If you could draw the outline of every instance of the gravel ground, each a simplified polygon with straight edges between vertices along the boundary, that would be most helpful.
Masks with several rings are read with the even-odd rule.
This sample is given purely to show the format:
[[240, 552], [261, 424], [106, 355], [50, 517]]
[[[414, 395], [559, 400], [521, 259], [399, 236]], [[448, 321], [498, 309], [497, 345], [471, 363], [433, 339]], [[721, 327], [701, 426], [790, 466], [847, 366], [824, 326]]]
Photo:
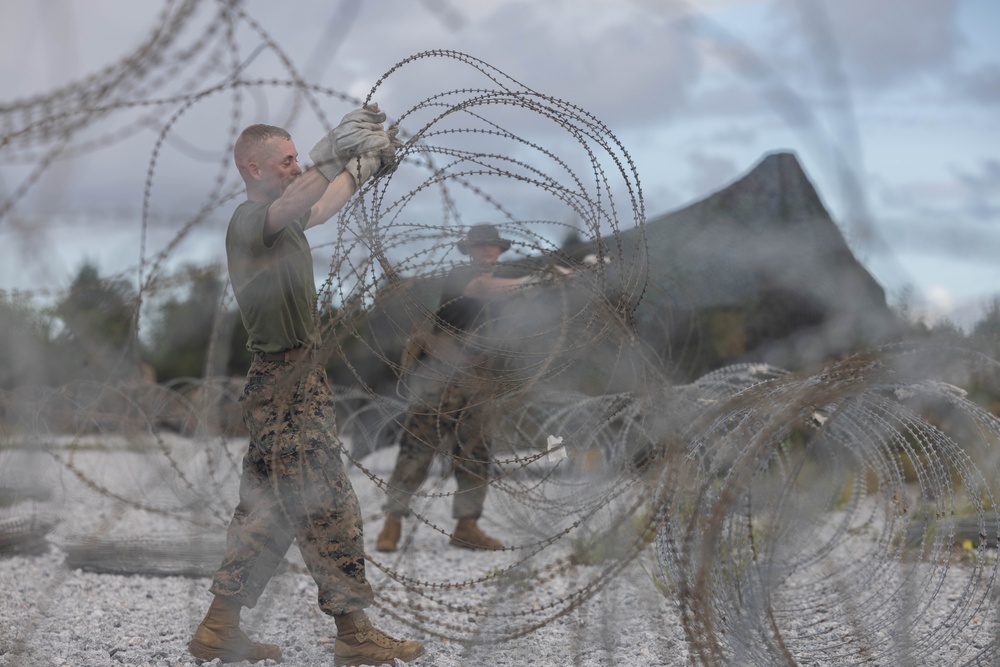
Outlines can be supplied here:
[[[653, 546], [623, 566], [617, 561], [560, 568], [572, 545], [555, 543], [526, 556], [524, 551], [487, 553], [464, 551], [447, 546], [447, 537], [428, 526], [409, 519], [404, 528], [405, 549], [397, 554], [379, 554], [373, 551], [382, 494], [369, 478], [352, 466], [352, 479], [366, 514], [366, 545], [372, 555], [368, 572], [378, 599], [371, 618], [388, 633], [425, 642], [427, 653], [410, 664], [419, 667], [511, 667], [556, 665], [646, 667], [691, 665], [685, 633], [674, 600], [657, 589], [652, 574], [658, 572]], [[193, 531], [189, 523], [135, 506], [161, 507], [166, 497], [192, 517], [206, 514], [175, 480], [207, 467], [196, 447], [172, 460], [185, 460], [186, 470], [141, 453], [89, 451], [61, 457], [28, 449], [0, 451], [0, 483], [50, 489], [50, 497], [0, 509], [0, 518], [30, 512], [60, 518], [45, 554], [0, 557], [0, 667], [140, 665], [177, 667], [195, 664], [185, 645], [209, 604], [209, 576], [160, 576], [111, 574], [66, 566], [67, 553], [83, 539], [107, 536], [154, 536], [158, 539]], [[990, 651], [996, 644], [996, 567], [955, 563], [943, 579], [927, 578], [937, 588], [929, 599], [941, 609], [923, 610], [918, 619], [931, 638], [919, 665], [1000, 664]], [[256, 608], [243, 611], [244, 627], [252, 637], [280, 645], [288, 665], [331, 665], [334, 625], [315, 605], [315, 588], [294, 547], [288, 556], [292, 566], [274, 578]], [[863, 634], [869, 647], [891, 642], [893, 627], [852, 628], [833, 609], [790, 609], [814, 647], [818, 636], [830, 637], [827, 657], [791, 646], [799, 665], [894, 664], [875, 655], [861, 655], [851, 635]], [[492, 505], [483, 527], [508, 543], [525, 544], [543, 528], [511, 507]], [[219, 496], [236, 502], [236, 472], [217, 466], [211, 476]], [[388, 474], [395, 450], [387, 450], [365, 460], [364, 465], [380, 476]], [[968, 597], [970, 580], [991, 588], [993, 599], [979, 597], [976, 609], [964, 609], [960, 602]], [[745, 650], [732, 665], [769, 664], [751, 649], [757, 640], [747, 637]], [[431, 521], [450, 528], [444, 501], [426, 508]], [[409, 576], [435, 585], [422, 587], [424, 598], [399, 583]], [[91, 484], [83, 484], [73, 470], [81, 471]], [[803, 573], [813, 583], [820, 574]], [[175, 453], [187, 444], [171, 443]]]
[[[0, 566], [0, 579], [5, 593], [0, 608], [0, 622], [4, 631], [0, 657], [2, 666], [96, 666], [113, 665], [185, 666], [196, 664], [184, 648], [208, 603], [208, 579], [109, 575], [64, 569], [62, 554], [56, 550], [41, 557], [5, 559]], [[648, 614], [624, 604], [622, 588], [603, 602], [550, 624], [528, 637], [498, 646], [477, 646], [426, 635], [376, 611], [371, 614], [379, 626], [393, 634], [423, 640], [428, 651], [411, 665], [446, 667], [477, 664], [515, 667], [519, 665], [621, 665], [644, 666], [686, 664], [679, 628], [667, 629], [669, 614], [657, 609]], [[277, 577], [256, 609], [243, 611], [244, 628], [252, 637], [281, 645], [286, 665], [323, 665], [331, 663], [333, 624], [316, 610], [312, 581], [305, 575], [287, 573]], [[619, 620], [634, 619], [627, 632], [600, 638], [603, 622], [594, 615], [613, 612]]]
[[[450, 548], [445, 535], [409, 519], [404, 528], [405, 550], [393, 555], [374, 552], [374, 539], [381, 524], [381, 492], [369, 478], [351, 466], [352, 480], [366, 513], [366, 545], [370, 553], [369, 576], [377, 595], [376, 607], [369, 611], [374, 622], [392, 635], [424, 641], [427, 653], [410, 664], [421, 667], [556, 665], [627, 665], [637, 667], [687, 664], [683, 634], [674, 612], [656, 589], [649, 573], [656, 562], [651, 549], [611, 578], [602, 578], [603, 565], [571, 567], [543, 587], [529, 577], [495, 577], [496, 573], [524, 560], [523, 554], [478, 552]], [[163, 464], [151, 465], [149, 454], [84, 452], [56, 461], [49, 455], [22, 450], [0, 454], [0, 483], [16, 482], [54, 490], [51, 498], [8, 508], [7, 515], [30, 512], [62, 519], [48, 538], [52, 546], [45, 554], [0, 557], [0, 667], [139, 665], [178, 667], [195, 664], [185, 646], [210, 602], [209, 576], [158, 576], [113, 574], [66, 566], [67, 555], [86, 538], [135, 536], [167, 538], [193, 529], [174, 518], [136, 509], [131, 502], [161, 507], [163, 497], [180, 495]], [[273, 579], [256, 607], [243, 612], [243, 628], [255, 639], [276, 643], [282, 648], [285, 665], [331, 665], [334, 624], [315, 606], [315, 583], [301, 570], [302, 562], [294, 545], [288, 558], [292, 566]], [[462, 607], [453, 611], [426, 612], [435, 619], [427, 624], [408, 616], [407, 607], [396, 603], [409, 595], [385, 570], [442, 585], [435, 599]], [[547, 613], [536, 609], [597, 580], [609, 583], [586, 604], [566, 610], [566, 603]], [[516, 632], [532, 620], [562, 613], [559, 617], [523, 637], [499, 643], [490, 640], [494, 635]], [[395, 450], [387, 450], [365, 460], [365, 466], [381, 475], [388, 475]], [[222, 495], [236, 502], [236, 479], [231, 472], [215, 473]], [[510, 540], [510, 526], [484, 518], [486, 531]], [[427, 515], [451, 528], [445, 503]], [[103, 493], [82, 483], [70, 468], [82, 471]], [[492, 575], [493, 579], [474, 586], [447, 586]], [[530, 620], [507, 621], [503, 609]], [[558, 558], [551, 546], [545, 553], [548, 562]], [[130, 499], [130, 503], [117, 502], [110, 494]]]

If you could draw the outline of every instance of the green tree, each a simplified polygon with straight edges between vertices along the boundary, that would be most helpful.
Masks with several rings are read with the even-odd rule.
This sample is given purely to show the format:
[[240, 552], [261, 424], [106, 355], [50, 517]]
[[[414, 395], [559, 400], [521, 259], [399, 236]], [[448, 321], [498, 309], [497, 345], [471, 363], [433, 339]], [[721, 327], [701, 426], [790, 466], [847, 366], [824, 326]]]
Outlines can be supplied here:
[[136, 294], [127, 281], [120, 279], [102, 279], [95, 264], [85, 260], [65, 295], [57, 303], [54, 313], [63, 325], [56, 339], [60, 352], [60, 384], [71, 379], [84, 377], [102, 379], [125, 375], [134, 375], [137, 370], [137, 350], [134, 337], [134, 317], [138, 301]]
[[902, 334], [905, 339], [926, 339], [930, 334], [930, 328], [920, 318], [914, 305], [915, 297], [915, 288], [911, 285], [906, 285], [896, 294], [895, 303], [890, 305], [903, 329]]
[[158, 380], [163, 381], [181, 377], [203, 377], [207, 375], [242, 374], [249, 364], [249, 356], [245, 350], [246, 334], [236, 310], [224, 307], [223, 298], [225, 287], [219, 265], [202, 266], [186, 265], [172, 281], [186, 287], [181, 298], [171, 297], [159, 306], [152, 330], [150, 358]]
[[963, 342], [966, 336], [960, 327], [951, 319], [946, 317], [942, 317], [933, 324], [930, 329], [930, 338], [944, 342], [959, 343]]
[[49, 362], [52, 357], [53, 346], [52, 339], [53, 323], [51, 317], [35, 305], [27, 295], [15, 292], [10, 294], [0, 293], [0, 339], [7, 341], [0, 349], [0, 390], [9, 390], [24, 386], [51, 385], [53, 381], [53, 368]]
[[1000, 338], [1000, 295], [993, 298], [986, 308], [983, 318], [976, 322], [973, 327], [972, 332], [977, 337], [997, 339]]

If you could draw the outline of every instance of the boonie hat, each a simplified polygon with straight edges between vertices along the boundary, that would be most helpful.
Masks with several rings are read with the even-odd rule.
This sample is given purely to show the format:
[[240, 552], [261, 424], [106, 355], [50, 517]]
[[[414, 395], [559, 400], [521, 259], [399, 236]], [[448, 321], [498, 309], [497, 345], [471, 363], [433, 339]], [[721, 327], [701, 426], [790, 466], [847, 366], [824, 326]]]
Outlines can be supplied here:
[[492, 245], [500, 248], [502, 252], [508, 250], [511, 245], [511, 241], [501, 237], [497, 229], [493, 225], [487, 224], [477, 224], [470, 227], [466, 234], [466, 238], [458, 242], [457, 247], [462, 254], [468, 254], [468, 249], [473, 246], [486, 245]]

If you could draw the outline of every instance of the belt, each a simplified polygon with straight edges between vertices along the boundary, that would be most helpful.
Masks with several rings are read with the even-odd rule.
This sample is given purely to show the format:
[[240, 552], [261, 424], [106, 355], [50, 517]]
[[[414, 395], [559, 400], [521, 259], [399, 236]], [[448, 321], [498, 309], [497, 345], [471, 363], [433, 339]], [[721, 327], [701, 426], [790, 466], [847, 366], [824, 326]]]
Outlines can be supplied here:
[[316, 351], [313, 347], [301, 346], [300, 347], [292, 348], [277, 352], [257, 352], [254, 357], [258, 360], [270, 362], [296, 362], [307, 358], [311, 359]]

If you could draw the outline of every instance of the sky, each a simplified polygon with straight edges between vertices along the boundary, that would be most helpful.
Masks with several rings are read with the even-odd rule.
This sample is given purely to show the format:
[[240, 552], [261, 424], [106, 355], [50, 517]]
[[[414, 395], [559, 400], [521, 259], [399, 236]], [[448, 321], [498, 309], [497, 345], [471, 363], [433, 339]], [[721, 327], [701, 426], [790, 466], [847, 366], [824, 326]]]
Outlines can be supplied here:
[[[4, 247], [0, 288], [49, 295], [67, 287], [84, 260], [133, 281], [152, 270], [223, 260], [228, 205], [201, 212], [213, 194], [240, 186], [227, 151], [236, 125], [264, 122], [287, 126], [296, 136], [301, 159], [323, 130], [370, 93], [391, 118], [438, 94], [484, 84], [482, 74], [437, 58], [395, 66], [427, 50], [444, 49], [465, 53], [539, 93], [571, 103], [600, 120], [627, 151], [638, 173], [645, 216], [652, 218], [689, 205], [742, 176], [769, 152], [794, 151], [856, 256], [885, 289], [890, 304], [904, 300], [931, 321], [943, 317], [968, 325], [1000, 291], [1000, 8], [995, 0], [713, 0], [686, 3], [669, 0], [330, 0], [283, 3], [248, 0], [238, 21], [219, 20], [220, 1], [5, 0], [0, 42], [0, 239]], [[324, 88], [320, 111], [296, 105], [292, 86], [263, 84], [219, 92], [236, 69], [245, 80], [300, 80]], [[535, 120], [519, 117], [508, 128], [560, 142]], [[146, 44], [172, 36], [169, 63], [149, 59]], [[21, 128], [54, 114], [57, 130], [26, 135]], [[146, 58], [125, 83], [114, 74]]]

